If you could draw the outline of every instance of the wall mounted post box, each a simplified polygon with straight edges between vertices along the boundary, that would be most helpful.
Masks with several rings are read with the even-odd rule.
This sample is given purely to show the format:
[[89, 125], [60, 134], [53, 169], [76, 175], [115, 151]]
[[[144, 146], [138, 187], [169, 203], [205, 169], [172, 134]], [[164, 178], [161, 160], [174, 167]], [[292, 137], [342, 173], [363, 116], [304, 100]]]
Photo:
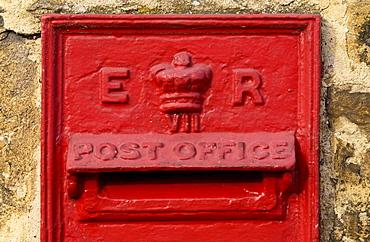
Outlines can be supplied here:
[[310, 15], [167, 15], [147, 16], [125, 15], [45, 15], [43, 19], [43, 109], [42, 146], [42, 241], [305, 241], [318, 240], [318, 124], [319, 96], [319, 17]]

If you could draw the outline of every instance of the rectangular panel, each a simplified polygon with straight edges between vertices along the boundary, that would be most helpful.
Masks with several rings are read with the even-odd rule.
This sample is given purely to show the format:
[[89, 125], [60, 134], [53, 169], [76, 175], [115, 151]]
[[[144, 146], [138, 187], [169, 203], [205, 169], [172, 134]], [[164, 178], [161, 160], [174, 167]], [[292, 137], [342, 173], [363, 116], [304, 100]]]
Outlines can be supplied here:
[[228, 169], [286, 171], [293, 170], [295, 162], [294, 137], [290, 131], [283, 133], [250, 133], [244, 134], [222, 133], [176, 134], [171, 135], [151, 134], [136, 135], [132, 134], [118, 135], [103, 134], [99, 135], [85, 134], [73, 134], [69, 141], [67, 168], [68, 172], [98, 172], [138, 170], [201, 169]]
[[319, 16], [309, 15], [48, 15], [43, 17], [43, 111], [42, 120], [42, 241], [162, 241], [183, 240], [216, 241], [221, 239], [228, 241], [318, 241], [318, 117], [319, 111], [320, 45]]

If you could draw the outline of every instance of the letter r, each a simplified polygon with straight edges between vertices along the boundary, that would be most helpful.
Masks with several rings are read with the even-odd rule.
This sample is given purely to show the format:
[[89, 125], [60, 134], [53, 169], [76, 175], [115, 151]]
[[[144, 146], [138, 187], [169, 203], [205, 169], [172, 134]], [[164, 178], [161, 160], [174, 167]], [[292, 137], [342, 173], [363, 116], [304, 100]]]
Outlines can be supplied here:
[[259, 89], [262, 83], [261, 80], [261, 76], [256, 70], [250, 69], [237, 69], [233, 70], [234, 82], [234, 86], [233, 105], [244, 105], [244, 95], [249, 95], [252, 99], [254, 104], [263, 104], [264, 102], [262, 95]]

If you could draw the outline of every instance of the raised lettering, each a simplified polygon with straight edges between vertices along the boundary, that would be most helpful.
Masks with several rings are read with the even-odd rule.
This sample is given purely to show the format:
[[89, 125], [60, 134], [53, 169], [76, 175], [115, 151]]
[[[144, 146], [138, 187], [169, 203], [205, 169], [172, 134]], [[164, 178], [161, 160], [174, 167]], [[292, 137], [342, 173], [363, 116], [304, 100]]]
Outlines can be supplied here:
[[120, 146], [120, 150], [123, 152], [120, 156], [121, 158], [131, 160], [137, 159], [141, 157], [141, 155], [138, 149], [140, 147], [138, 144], [134, 143], [125, 143]]
[[249, 95], [252, 99], [254, 104], [264, 104], [263, 97], [259, 89], [261, 85], [261, 77], [259, 73], [255, 70], [251, 69], [237, 69], [233, 71], [234, 73], [234, 86], [233, 105], [244, 105], [244, 95]]
[[237, 156], [238, 160], [240, 160], [244, 159], [245, 155], [245, 143], [243, 142], [238, 142], [237, 147]]
[[196, 149], [194, 145], [193, 144], [184, 142], [185, 143], [180, 143], [175, 146], [173, 150], [178, 159], [183, 160], [187, 160], [195, 156], [196, 154]]
[[95, 147], [94, 152], [95, 156], [103, 160], [111, 160], [115, 157], [117, 153], [117, 149], [115, 145], [108, 143], [101, 143]]
[[[247, 133], [211, 132], [209, 133], [185, 133], [159, 134], [155, 133], [137, 134], [75, 134], [70, 136], [68, 148], [68, 160], [67, 169], [72, 172], [79, 172], [84, 169], [94, 172], [105, 167], [117, 171], [133, 170], [138, 169], [155, 170], [190, 169], [217, 169], [222, 167], [226, 169], [265, 170], [292, 170], [295, 162], [295, 140], [293, 132], [282, 132], [270, 133], [266, 132], [254, 133]], [[180, 122], [180, 130], [183, 124]]]
[[105, 67], [101, 69], [101, 101], [104, 103], [129, 103], [129, 95], [125, 92], [125, 88], [122, 82], [123, 79], [129, 78], [129, 69], [125, 68], [111, 67]]
[[91, 143], [83, 142], [75, 142], [73, 146], [74, 160], [81, 160], [83, 154], [88, 154], [92, 152], [93, 151], [93, 147]]
[[270, 147], [265, 143], [261, 142], [257, 142], [252, 144], [249, 146], [249, 153], [251, 156], [252, 157], [260, 160], [268, 157], [269, 156], [269, 152], [263, 150], [266, 150]]
[[180, 132], [180, 131], [188, 133], [192, 131], [195, 132], [200, 132], [200, 115], [197, 113], [177, 113], [173, 114], [166, 114], [170, 131], [174, 133]]
[[191, 131], [191, 114], [189, 113], [183, 113], [182, 116], [183, 132], [187, 132], [187, 133]]
[[284, 159], [290, 157], [292, 154], [290, 149], [289, 151], [289, 143], [284, 141], [278, 141], [274, 142], [275, 141], [271, 142], [270, 143], [272, 149], [271, 156], [274, 159]]
[[200, 115], [197, 113], [193, 113], [191, 117], [192, 117], [192, 122], [193, 132], [200, 132]]
[[163, 143], [157, 142], [146, 142], [148, 143], [143, 143], [142, 146], [143, 148], [147, 148], [148, 150], [148, 159], [153, 160], [157, 159], [157, 152], [158, 148], [160, 148], [164, 147]]
[[207, 158], [207, 154], [209, 155], [213, 154], [213, 152], [216, 148], [216, 143], [201, 142], [200, 144], [199, 142], [200, 150], [200, 155], [199, 159], [201, 160], [205, 160]]
[[220, 159], [224, 159], [226, 158], [226, 154], [228, 154], [232, 153], [232, 148], [230, 147], [235, 147], [236, 144], [233, 142], [220, 142], [218, 145], [219, 153], [219, 157]]
[[178, 132], [180, 127], [180, 124], [181, 114], [167, 114], [167, 119], [170, 127], [170, 131], [173, 132]]

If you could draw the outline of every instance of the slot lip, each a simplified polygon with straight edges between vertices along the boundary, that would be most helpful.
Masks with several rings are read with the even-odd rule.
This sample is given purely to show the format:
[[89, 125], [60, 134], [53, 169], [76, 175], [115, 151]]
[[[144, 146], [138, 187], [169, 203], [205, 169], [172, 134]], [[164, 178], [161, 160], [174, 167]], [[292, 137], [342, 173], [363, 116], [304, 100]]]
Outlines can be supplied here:
[[86, 180], [85, 187], [85, 193], [76, 203], [80, 207], [78, 217], [79, 221], [91, 222], [106, 221], [171, 220], [237, 219], [242, 219], [244, 220], [261, 218], [266, 219], [284, 219], [287, 207], [286, 197], [279, 187], [280, 173], [262, 172], [261, 190], [247, 194], [243, 197], [223, 197], [201, 198], [166, 198], [162, 199], [154, 198], [142, 198], [128, 199], [109, 198], [100, 194], [100, 180], [98, 174], [91, 174], [95, 178]]

